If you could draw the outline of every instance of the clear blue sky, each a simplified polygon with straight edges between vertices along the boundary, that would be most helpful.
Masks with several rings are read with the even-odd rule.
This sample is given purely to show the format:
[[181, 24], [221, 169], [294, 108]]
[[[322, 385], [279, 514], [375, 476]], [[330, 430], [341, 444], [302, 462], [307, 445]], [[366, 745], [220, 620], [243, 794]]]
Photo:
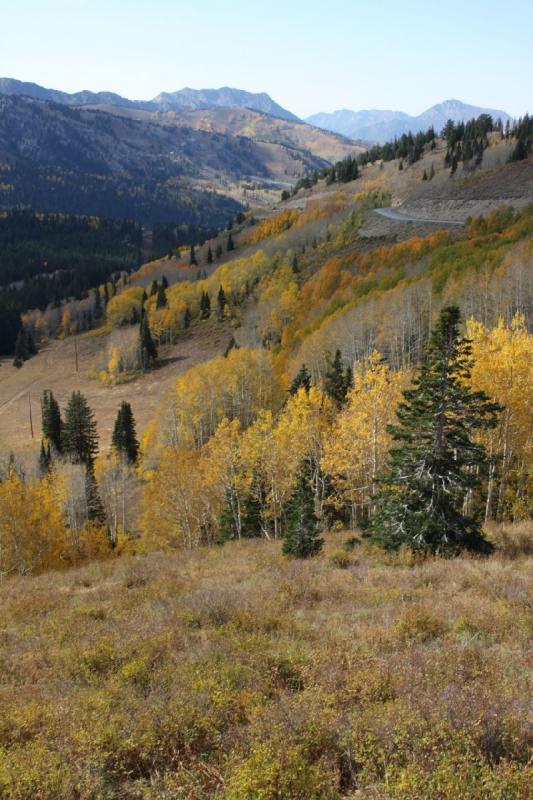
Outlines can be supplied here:
[[187, 86], [205, 88], [227, 85], [252, 91], [266, 91], [281, 104], [303, 117], [317, 111], [341, 108], [391, 108], [417, 114], [436, 102], [454, 97], [474, 104], [504, 109], [516, 116], [533, 110], [533, 0], [442, 0], [283, 0], [12, 0], [4, 0], [0, 14], [0, 74], [68, 91], [107, 89], [135, 99], [148, 99], [162, 91], [172, 91]]

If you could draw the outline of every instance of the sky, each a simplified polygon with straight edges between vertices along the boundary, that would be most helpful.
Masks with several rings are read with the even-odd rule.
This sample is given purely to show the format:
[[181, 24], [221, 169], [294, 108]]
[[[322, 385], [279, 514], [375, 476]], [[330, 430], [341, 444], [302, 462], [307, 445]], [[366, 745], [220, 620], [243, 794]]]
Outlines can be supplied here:
[[11, 77], [70, 92], [84, 89], [113, 91], [132, 99], [150, 99], [162, 91], [175, 91], [185, 86], [214, 89], [225, 85], [254, 92], [265, 91], [283, 106], [304, 117], [316, 112], [340, 109], [388, 108], [416, 115], [437, 102], [453, 98], [481, 106], [505, 110], [514, 116], [533, 111], [533, 0], [445, 0], [441, 3], [418, 0], [219, 0], [21, 0], [0, 0], [0, 77]]

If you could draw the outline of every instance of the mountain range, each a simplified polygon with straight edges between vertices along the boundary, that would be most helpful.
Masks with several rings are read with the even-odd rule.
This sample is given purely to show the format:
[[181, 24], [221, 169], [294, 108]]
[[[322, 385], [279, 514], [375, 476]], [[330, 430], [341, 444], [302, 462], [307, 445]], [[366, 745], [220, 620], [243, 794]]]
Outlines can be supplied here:
[[45, 88], [35, 83], [19, 81], [11, 78], [0, 78], [0, 94], [23, 96], [70, 106], [93, 105], [102, 105], [161, 112], [200, 109], [215, 107], [237, 107], [248, 108], [290, 121], [298, 121], [298, 117], [280, 106], [265, 93], [253, 93], [228, 87], [198, 90], [186, 88], [173, 92], [162, 92], [151, 100], [145, 101], [130, 100], [112, 92], [94, 92], [86, 90], [75, 93], [71, 93]]
[[487, 111], [507, 121], [508, 114], [448, 100], [415, 117], [396, 111], [345, 111], [315, 115], [304, 122], [263, 93], [256, 94], [231, 88], [195, 90], [188, 88], [160, 95], [148, 101], [133, 101], [114, 93], [84, 91], [72, 94], [4, 77], [0, 82], [0, 211], [25, 204], [41, 211], [60, 211], [101, 216], [127, 217], [146, 224], [167, 220], [218, 227], [242, 205], [267, 205], [279, 197], [281, 188], [290, 188], [300, 177], [365, 149], [355, 138], [369, 142], [387, 140], [406, 132], [426, 129], [432, 124], [438, 132], [448, 119], [467, 120]]
[[410, 132], [414, 133], [427, 130], [431, 125], [439, 133], [450, 118], [455, 122], [465, 122], [482, 114], [490, 114], [494, 119], [501, 118], [504, 123], [511, 118], [506, 112], [467, 104], [455, 99], [451, 99], [433, 106], [417, 116], [411, 116], [401, 111], [381, 110], [365, 110], [355, 111], [344, 109], [330, 113], [322, 112], [307, 117], [306, 122], [315, 126], [338, 133], [350, 138], [373, 142], [385, 142]]

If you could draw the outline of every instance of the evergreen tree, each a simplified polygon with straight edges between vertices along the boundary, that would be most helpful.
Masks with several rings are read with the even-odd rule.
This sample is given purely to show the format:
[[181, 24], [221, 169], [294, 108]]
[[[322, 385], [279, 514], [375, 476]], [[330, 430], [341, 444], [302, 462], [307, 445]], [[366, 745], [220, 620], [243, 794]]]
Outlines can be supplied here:
[[13, 365], [17, 367], [21, 367], [23, 365], [24, 361], [28, 359], [28, 355], [27, 344], [25, 333], [23, 329], [20, 329], [17, 335], [15, 346], [15, 357], [14, 355]]
[[152, 282], [149, 295], [150, 297], [155, 295], [158, 291], [158, 284], [157, 280], [154, 279]]
[[99, 319], [102, 315], [102, 306], [100, 292], [97, 286], [94, 293], [94, 302], [93, 313], [95, 319]]
[[51, 463], [51, 457], [50, 442], [45, 446], [44, 440], [41, 440], [41, 446], [39, 458], [39, 470], [42, 477], [49, 471]]
[[311, 375], [308, 370], [304, 362], [300, 368], [298, 372], [293, 380], [289, 390], [290, 395], [295, 395], [302, 386], [308, 393], [311, 386]]
[[239, 538], [239, 532], [236, 524], [232, 494], [230, 490], [226, 489], [224, 495], [224, 502], [219, 517], [217, 543], [222, 544], [227, 541], [233, 540]]
[[156, 304], [156, 308], [159, 309], [165, 308], [168, 304], [165, 290], [163, 286], [160, 286], [157, 293]]
[[132, 463], [136, 463], [138, 456], [139, 444], [137, 438], [134, 418], [131, 406], [128, 402], [123, 401], [120, 406], [115, 422], [112, 438], [112, 445], [119, 454], [123, 455]]
[[495, 427], [499, 407], [482, 392], [474, 392], [469, 388], [471, 346], [468, 341], [459, 337], [460, 311], [455, 305], [442, 310], [437, 324], [425, 349], [419, 375], [409, 390], [404, 391], [404, 398], [397, 410], [398, 424], [388, 428], [397, 446], [391, 448], [388, 472], [381, 480], [382, 486], [376, 499], [377, 511], [369, 525], [372, 536], [387, 548], [395, 549], [404, 544], [415, 550], [452, 555], [463, 548], [487, 552], [492, 548], [484, 538], [477, 520], [471, 513], [474, 496], [487, 460], [483, 447], [472, 441], [471, 435], [474, 430]]
[[169, 283], [168, 280], [164, 274], [163, 274], [161, 278], [161, 287], [165, 290], [169, 287]]
[[423, 181], [427, 181], [428, 180], [428, 176], [426, 171], [425, 168], [423, 174], [422, 179]]
[[188, 329], [190, 327], [191, 323], [191, 312], [189, 307], [187, 306], [184, 313], [183, 325], [184, 329]]
[[325, 390], [330, 397], [340, 406], [344, 403], [351, 380], [351, 371], [344, 371], [343, 367], [341, 351], [337, 348], [333, 361], [330, 362], [325, 377]]
[[297, 275], [300, 271], [296, 254], [294, 254], [291, 265], [293, 273]]
[[74, 463], [82, 463], [86, 465], [91, 465], [98, 450], [98, 440], [95, 419], [86, 399], [79, 391], [74, 391], [70, 398], [65, 413], [65, 419], [63, 427], [62, 444], [63, 454]]
[[92, 460], [86, 464], [85, 479], [85, 493], [87, 520], [104, 525], [106, 519], [105, 513], [101, 499], [94, 471]]
[[211, 304], [209, 296], [207, 292], [202, 292], [200, 303], [200, 319], [206, 319], [210, 317], [211, 311]]
[[144, 370], [148, 368], [157, 358], [158, 353], [157, 348], [153, 340], [150, 328], [145, 314], [143, 316], [140, 323], [139, 336], [139, 347], [141, 368]]
[[62, 423], [59, 405], [51, 391], [44, 390], [41, 402], [42, 426], [42, 431], [43, 435], [52, 446], [57, 453], [61, 453], [62, 449]]
[[212, 252], [211, 247], [209, 247], [207, 253], [207, 264], [210, 265], [213, 263], [213, 256]]
[[194, 245], [191, 245], [189, 262], [191, 266], [197, 266], [198, 264], [195, 253], [195, 250]]
[[314, 508], [314, 495], [311, 482], [309, 464], [302, 464], [298, 473], [296, 487], [289, 503], [287, 519], [287, 530], [283, 544], [283, 553], [298, 558], [305, 558], [316, 555], [323, 546], [323, 539], [319, 538], [318, 521]]
[[215, 257], [218, 261], [221, 257], [223, 252], [222, 245], [220, 244], [218, 244], [215, 249]]
[[30, 330], [26, 328], [25, 332], [26, 348], [28, 356], [37, 355], [37, 348], [32, 334]]
[[217, 297], [218, 309], [219, 317], [222, 319], [224, 312], [225, 307], [227, 303], [226, 295], [221, 284], [219, 290]]
[[262, 536], [262, 515], [261, 517], [262, 505], [260, 499], [256, 492], [249, 491], [245, 497], [241, 509], [241, 536], [244, 538], [256, 538]]
[[235, 247], [233, 239], [231, 232], [228, 237], [227, 244], [227, 248], [226, 248], [228, 252], [232, 251], [236, 248]]

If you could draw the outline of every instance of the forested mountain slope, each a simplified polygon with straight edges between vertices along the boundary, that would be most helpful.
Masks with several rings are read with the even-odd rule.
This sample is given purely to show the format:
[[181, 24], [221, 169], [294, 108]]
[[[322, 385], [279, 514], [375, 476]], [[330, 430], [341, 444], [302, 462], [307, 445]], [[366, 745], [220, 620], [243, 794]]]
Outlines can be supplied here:
[[134, 219], [146, 223], [168, 220], [215, 226], [224, 222], [239, 209], [238, 200], [245, 199], [247, 183], [251, 190], [278, 183], [289, 186], [308, 170], [322, 167], [326, 163], [304, 148], [257, 142], [245, 137], [198, 130], [149, 114], [136, 119], [102, 111], [72, 108], [19, 97], [0, 97], [0, 208], [10, 208], [24, 203], [40, 211], [54, 211]]

